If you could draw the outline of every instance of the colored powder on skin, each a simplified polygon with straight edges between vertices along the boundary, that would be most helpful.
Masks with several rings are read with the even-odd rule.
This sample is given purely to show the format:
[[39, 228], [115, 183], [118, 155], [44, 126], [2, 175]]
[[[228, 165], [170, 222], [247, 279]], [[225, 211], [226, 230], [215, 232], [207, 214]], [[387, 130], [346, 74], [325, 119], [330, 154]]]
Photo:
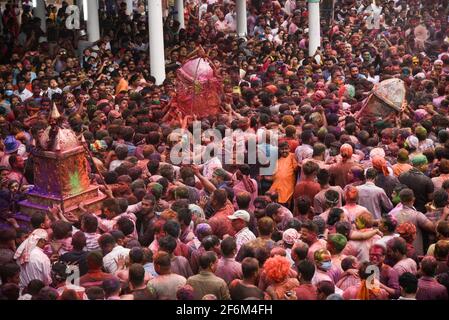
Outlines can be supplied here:
[[80, 177], [78, 172], [76, 171], [69, 175], [71, 190], [74, 194], [79, 192], [82, 190], [80, 182]]

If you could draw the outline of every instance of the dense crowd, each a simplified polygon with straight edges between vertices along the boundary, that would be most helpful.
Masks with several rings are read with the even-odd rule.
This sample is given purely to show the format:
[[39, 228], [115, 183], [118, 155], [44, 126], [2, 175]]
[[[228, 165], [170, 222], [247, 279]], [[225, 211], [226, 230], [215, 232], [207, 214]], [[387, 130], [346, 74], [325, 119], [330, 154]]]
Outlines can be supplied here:
[[[322, 45], [311, 58], [308, 53], [308, 16], [307, 1], [279, 0], [248, 0], [248, 36], [242, 40], [236, 34], [236, 4], [226, 0], [185, 0], [185, 29], [179, 29], [173, 1], [164, 1], [165, 82], [158, 86], [149, 68], [148, 25], [144, 1], [135, 1], [133, 16], [126, 15], [126, 1], [99, 0], [101, 40], [90, 44], [85, 31], [68, 30], [65, 24], [67, 3], [63, 1], [61, 8], [48, 4], [45, 32], [26, 1], [21, 6], [10, 0], [1, 11], [0, 38], [0, 298], [10, 300], [123, 300], [191, 299], [385, 300], [390, 299], [447, 300], [449, 287], [449, 117], [449, 0], [335, 1], [334, 13], [323, 10], [321, 26]], [[86, 209], [84, 202], [79, 204], [82, 215], [63, 214], [59, 207], [25, 216], [18, 204], [33, 186], [33, 151], [36, 147], [36, 135], [49, 125], [49, 113], [54, 104], [68, 127], [90, 148], [89, 177], [106, 195], [100, 215]], [[204, 164], [173, 165], [171, 151], [192, 129], [194, 120], [201, 121], [201, 129], [232, 130], [232, 138], [243, 137], [248, 159], [248, 142], [263, 132], [273, 140], [256, 141], [264, 152], [278, 154], [273, 175], [260, 175], [261, 165], [228, 163], [223, 160], [225, 145]], [[208, 57], [223, 85], [221, 113], [200, 119], [182, 114], [176, 109], [176, 70], [197, 54]], [[407, 86], [407, 111], [371, 122], [355, 115], [376, 84], [389, 78], [401, 78]], [[203, 147], [217, 142], [203, 136]]]

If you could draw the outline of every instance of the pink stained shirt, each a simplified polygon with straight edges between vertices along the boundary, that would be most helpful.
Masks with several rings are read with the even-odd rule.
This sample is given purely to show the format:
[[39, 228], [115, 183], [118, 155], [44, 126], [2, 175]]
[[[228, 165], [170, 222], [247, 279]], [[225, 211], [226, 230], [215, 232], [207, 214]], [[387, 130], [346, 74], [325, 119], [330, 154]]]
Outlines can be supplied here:
[[394, 265], [393, 268], [394, 269], [398, 272], [398, 276], [401, 276], [403, 273], [408, 272], [409, 272], [415, 275], [417, 274], [417, 266], [416, 262], [412, 259], [411, 258], [407, 258], [402, 260], [401, 260]]

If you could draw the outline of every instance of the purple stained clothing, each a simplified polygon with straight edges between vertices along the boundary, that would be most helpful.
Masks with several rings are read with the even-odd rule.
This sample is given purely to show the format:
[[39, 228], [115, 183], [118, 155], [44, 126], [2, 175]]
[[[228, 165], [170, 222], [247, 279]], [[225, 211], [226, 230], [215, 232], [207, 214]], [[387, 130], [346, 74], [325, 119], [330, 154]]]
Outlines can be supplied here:
[[396, 263], [393, 267], [397, 272], [400, 277], [404, 272], [409, 272], [415, 275], [417, 274], [417, 265], [415, 261], [413, 259], [409, 258], [405, 258]]
[[182, 276], [187, 279], [189, 277], [193, 275], [193, 273], [190, 265], [188, 260], [184, 257], [182, 256], [174, 256], [171, 261], [171, 272]]
[[[31, 230], [30, 222], [31, 218], [29, 215], [23, 214], [19, 212], [13, 214], [9, 217], [7, 218], [13, 218], [16, 220], [20, 227], [20, 229], [26, 232], [30, 232]], [[10, 223], [6, 221], [6, 218], [2, 217], [0, 217], [0, 230], [7, 229], [8, 229], [12, 227]]]
[[421, 212], [415, 210], [415, 208], [403, 206], [402, 210], [394, 212], [392, 215], [397, 221], [398, 225], [407, 222], [414, 224], [416, 227], [417, 232], [416, 233], [416, 237], [413, 243], [414, 248], [415, 248], [418, 255], [424, 255], [423, 242], [423, 236], [422, 227], [430, 220]]
[[355, 286], [359, 286], [361, 281], [359, 276], [355, 273], [358, 271], [354, 269], [350, 270], [352, 271], [346, 271], [342, 274], [341, 275], [339, 280], [336, 284], [337, 287], [344, 291], [345, 290], [350, 287]]
[[418, 280], [418, 288], [416, 296], [416, 300], [448, 300], [448, 293], [446, 287], [437, 282], [436, 278], [424, 276]]
[[390, 294], [390, 299], [395, 299], [399, 298], [401, 290], [399, 284], [399, 275], [397, 271], [391, 267], [385, 264], [383, 264], [381, 268], [380, 278], [380, 282], [386, 286], [390, 288], [395, 290], [394, 294]]
[[368, 182], [364, 184], [357, 187], [359, 194], [359, 199], [358, 204], [362, 206], [367, 208], [372, 214], [374, 219], [380, 219], [383, 212], [388, 212], [392, 210], [393, 206], [390, 200], [385, 192], [382, 188], [378, 187], [371, 182]]
[[343, 272], [340, 266], [334, 265], [332, 267], [327, 273], [333, 281], [335, 283], [337, 283], [339, 279], [340, 279]]
[[215, 270], [215, 275], [223, 279], [228, 284], [234, 280], [235, 279], [241, 279], [242, 277], [242, 271], [241, 264], [238, 262], [233, 258], [225, 258], [223, 257], [219, 259], [216, 271]]

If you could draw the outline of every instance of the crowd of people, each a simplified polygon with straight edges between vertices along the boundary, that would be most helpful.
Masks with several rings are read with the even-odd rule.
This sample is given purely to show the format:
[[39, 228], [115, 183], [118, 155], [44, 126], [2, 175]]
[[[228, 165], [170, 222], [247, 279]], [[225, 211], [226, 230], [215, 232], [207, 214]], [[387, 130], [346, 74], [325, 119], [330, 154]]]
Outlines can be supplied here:
[[[1, 12], [0, 47], [0, 298], [7, 300], [121, 300], [195, 299], [350, 300], [447, 300], [449, 287], [449, 118], [449, 0], [335, 0], [334, 13], [324, 12], [321, 24], [322, 44], [311, 58], [308, 53], [308, 1], [278, 0], [248, 0], [248, 37], [240, 39], [236, 33], [236, 4], [228, 0], [185, 0], [185, 30], [178, 27], [173, 1], [164, 2], [164, 30], [166, 80], [158, 86], [149, 68], [148, 25], [144, 1], [135, 1], [133, 15], [126, 15], [126, 1], [99, 0], [101, 40], [90, 44], [85, 31], [66, 29], [66, 1], [61, 8], [48, 4], [45, 30], [27, 2], [8, 1]], [[56, 106], [67, 129], [71, 128], [90, 149], [89, 178], [107, 195], [100, 213], [90, 212], [84, 203], [79, 203], [80, 215], [62, 213], [59, 207], [29, 215], [20, 213], [19, 201], [25, 199], [34, 182], [33, 161], [37, 133], [48, 126], [51, 107]], [[213, 128], [222, 132], [232, 128], [232, 138], [244, 137], [245, 147], [263, 131], [271, 140], [257, 141], [260, 149], [278, 154], [273, 175], [260, 174], [262, 165], [226, 163], [220, 151], [205, 163], [173, 165], [171, 151], [191, 129], [194, 120], [201, 121], [202, 130]], [[200, 119], [180, 113], [176, 106], [177, 71], [188, 59], [197, 55], [207, 56], [223, 85], [221, 113]], [[407, 87], [407, 112], [394, 113], [391, 117], [369, 121], [356, 115], [376, 84], [391, 77], [403, 80]], [[203, 147], [217, 142], [203, 137]]]

